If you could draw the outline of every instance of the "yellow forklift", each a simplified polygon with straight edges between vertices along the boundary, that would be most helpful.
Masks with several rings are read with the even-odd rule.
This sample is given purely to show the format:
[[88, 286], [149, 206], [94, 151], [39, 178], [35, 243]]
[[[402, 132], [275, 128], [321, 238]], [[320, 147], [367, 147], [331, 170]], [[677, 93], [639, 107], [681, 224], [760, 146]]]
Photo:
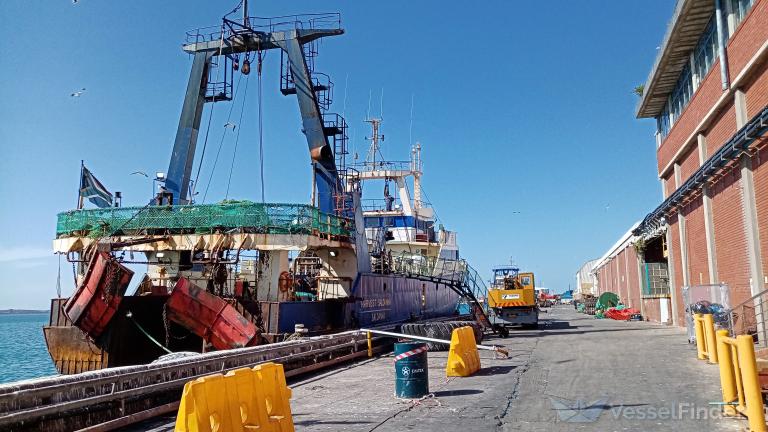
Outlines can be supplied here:
[[487, 298], [489, 312], [489, 320], [496, 331], [504, 338], [508, 335], [508, 327], [518, 325], [528, 329], [538, 329], [538, 320], [539, 310], [535, 293], [535, 285], [534, 274], [529, 272], [520, 273], [519, 268], [510, 266], [493, 267], [493, 278], [490, 285]]

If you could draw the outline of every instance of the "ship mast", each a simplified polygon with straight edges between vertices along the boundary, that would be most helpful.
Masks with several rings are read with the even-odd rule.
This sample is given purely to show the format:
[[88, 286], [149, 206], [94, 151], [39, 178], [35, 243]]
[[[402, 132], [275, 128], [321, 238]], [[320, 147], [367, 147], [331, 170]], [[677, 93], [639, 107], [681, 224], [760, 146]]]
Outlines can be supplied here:
[[377, 164], [376, 159], [378, 154], [382, 162], [384, 158], [380, 150], [380, 141], [384, 141], [384, 135], [379, 133], [379, 131], [382, 120], [381, 118], [369, 118], [364, 121], [371, 124], [372, 130], [372, 136], [364, 138], [371, 141], [371, 145], [365, 163], [367, 166], [369, 163], [374, 170]]
[[419, 142], [416, 142], [415, 146], [412, 147], [411, 154], [411, 169], [414, 179], [414, 208], [417, 212], [421, 207], [422, 200], [421, 197], [422, 193], [421, 188], [422, 162], [421, 161], [421, 146]]

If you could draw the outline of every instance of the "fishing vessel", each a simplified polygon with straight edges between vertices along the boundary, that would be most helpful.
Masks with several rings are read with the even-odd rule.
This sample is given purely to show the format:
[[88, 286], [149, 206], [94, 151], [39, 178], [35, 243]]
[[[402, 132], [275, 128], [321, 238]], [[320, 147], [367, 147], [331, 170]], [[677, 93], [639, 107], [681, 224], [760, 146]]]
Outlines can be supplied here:
[[[386, 161], [378, 156], [380, 119], [369, 119], [373, 132], [371, 151], [364, 162], [347, 164], [347, 121], [332, 111], [333, 84], [329, 76], [316, 71], [317, 41], [343, 34], [339, 13], [264, 18], [248, 16], [248, 1], [244, 1], [217, 26], [188, 32], [183, 49], [193, 60], [168, 171], [156, 175], [157, 193], [135, 206], [123, 206], [117, 192], [114, 197], [85, 166], [81, 167], [80, 206], [59, 214], [53, 248], [75, 268], [75, 290], [69, 297], [52, 298], [50, 324], [43, 329], [49, 352], [58, 370], [65, 374], [110, 367], [148, 363], [170, 353], [232, 349], [362, 326], [388, 325], [456, 315], [459, 299], [474, 298], [476, 274], [460, 257], [455, 233], [436, 225], [434, 210], [422, 198], [421, 145], [415, 145], [407, 162]], [[261, 80], [264, 53], [271, 50], [280, 51], [280, 93], [296, 99], [312, 165], [312, 198], [308, 204], [267, 203], [256, 199], [205, 204], [196, 202], [196, 184], [192, 179], [198, 142], [205, 110], [232, 103], [238, 96], [235, 76], [254, 74]], [[384, 182], [383, 198], [363, 198], [364, 185]], [[87, 201], [98, 208], [85, 208]]]

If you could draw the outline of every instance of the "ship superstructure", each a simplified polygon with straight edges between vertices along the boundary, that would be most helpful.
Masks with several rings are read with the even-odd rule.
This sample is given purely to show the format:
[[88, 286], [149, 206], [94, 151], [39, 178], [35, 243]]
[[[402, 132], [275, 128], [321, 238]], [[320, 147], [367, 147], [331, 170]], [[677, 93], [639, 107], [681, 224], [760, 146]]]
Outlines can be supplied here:
[[[423, 168], [421, 143], [417, 143], [411, 148], [410, 159], [393, 161], [384, 159], [381, 150], [383, 136], [381, 132], [382, 118], [371, 118], [365, 121], [371, 125], [370, 147], [364, 162], [351, 165], [353, 174], [362, 184], [363, 190], [368, 190], [362, 202], [365, 231], [369, 249], [374, 259], [373, 264], [374, 268], [385, 268], [389, 261], [404, 258], [432, 260], [440, 259], [459, 260], [459, 251], [455, 232], [448, 231], [441, 225], [436, 226], [435, 210], [423, 200], [422, 185]], [[369, 198], [371, 190], [375, 186], [383, 187], [382, 198]]]

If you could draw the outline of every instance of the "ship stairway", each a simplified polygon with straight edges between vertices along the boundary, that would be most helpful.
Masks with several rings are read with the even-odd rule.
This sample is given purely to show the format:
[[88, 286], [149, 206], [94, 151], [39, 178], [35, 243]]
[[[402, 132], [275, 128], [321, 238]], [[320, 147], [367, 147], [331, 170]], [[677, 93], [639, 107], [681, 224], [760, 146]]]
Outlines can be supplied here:
[[403, 254], [392, 259], [391, 269], [392, 273], [405, 275], [409, 277], [441, 284], [449, 287], [455, 292], [469, 305], [472, 316], [480, 325], [487, 329], [493, 329], [488, 313], [487, 302], [486, 303], [488, 289], [478, 272], [464, 260], [457, 260], [442, 258], [432, 258], [410, 254]]

